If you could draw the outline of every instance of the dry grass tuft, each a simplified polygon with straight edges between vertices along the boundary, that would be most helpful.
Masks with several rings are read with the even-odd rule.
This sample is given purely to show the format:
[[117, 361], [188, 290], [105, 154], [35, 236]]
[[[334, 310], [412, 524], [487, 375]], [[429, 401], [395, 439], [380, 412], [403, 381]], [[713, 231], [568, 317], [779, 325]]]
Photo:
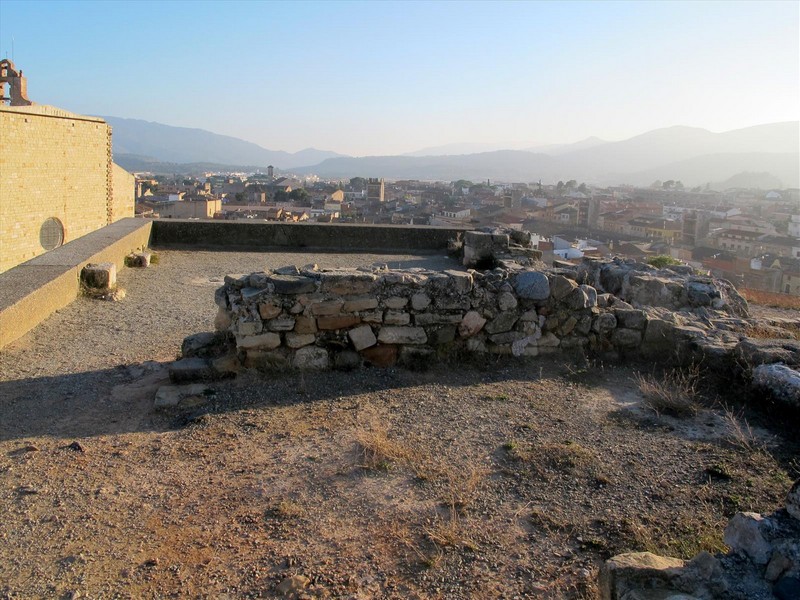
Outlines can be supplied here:
[[800, 310], [800, 297], [787, 294], [776, 293], [746, 288], [739, 288], [738, 291], [749, 303], [770, 307]]
[[370, 429], [362, 429], [357, 432], [356, 437], [360, 467], [372, 471], [387, 471], [396, 463], [412, 466], [416, 464], [418, 454], [413, 449], [398, 441], [389, 438], [387, 429], [383, 427], [377, 427]]
[[505, 447], [511, 457], [530, 466], [538, 477], [547, 478], [554, 473], [560, 473], [574, 475], [580, 473], [597, 477], [599, 462], [596, 456], [592, 451], [577, 443], [568, 440], [562, 443], [546, 443], [538, 444], [514, 442], [512, 446], [507, 443]]
[[438, 548], [447, 547], [457, 548], [474, 551], [478, 548], [477, 543], [469, 536], [468, 532], [470, 528], [465, 522], [463, 518], [459, 516], [458, 511], [451, 510], [447, 516], [436, 515], [423, 527], [423, 531], [428, 539]]
[[687, 369], [675, 369], [667, 371], [660, 377], [638, 373], [634, 374], [634, 379], [644, 399], [645, 405], [658, 415], [664, 414], [677, 417], [687, 417], [695, 415], [698, 409], [696, 401], [699, 378], [699, 368], [695, 366]]
[[735, 447], [748, 452], [756, 452], [764, 450], [763, 445], [759, 441], [752, 428], [748, 422], [741, 413], [737, 414], [730, 407], [723, 405], [724, 417], [729, 430], [728, 441]]

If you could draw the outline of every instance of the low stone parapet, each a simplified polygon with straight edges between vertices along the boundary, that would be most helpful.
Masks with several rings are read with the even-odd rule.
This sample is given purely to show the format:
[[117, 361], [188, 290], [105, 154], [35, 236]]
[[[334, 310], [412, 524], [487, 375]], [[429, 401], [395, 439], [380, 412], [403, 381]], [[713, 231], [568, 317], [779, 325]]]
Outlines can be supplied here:
[[[692, 310], [702, 308], [704, 317], [712, 313], [723, 318], [746, 310], [746, 303], [741, 307], [724, 282], [674, 273], [657, 275], [671, 285], [673, 299], [684, 298], [684, 314], [653, 310], [606, 291], [602, 284], [603, 266], [590, 262], [588, 268], [539, 270], [512, 264], [486, 271], [370, 270], [319, 270], [314, 267], [286, 267], [272, 271], [228, 276], [214, 295], [219, 308], [215, 326], [233, 336], [242, 365], [259, 368], [305, 368], [352, 367], [364, 363], [385, 366], [398, 362], [418, 365], [455, 349], [473, 353], [532, 356], [557, 352], [594, 353], [613, 357], [663, 352], [663, 347], [681, 337], [681, 328], [695, 326], [699, 332], [708, 328]], [[697, 299], [690, 291], [702, 284], [705, 296]], [[609, 262], [616, 271], [625, 266]]]

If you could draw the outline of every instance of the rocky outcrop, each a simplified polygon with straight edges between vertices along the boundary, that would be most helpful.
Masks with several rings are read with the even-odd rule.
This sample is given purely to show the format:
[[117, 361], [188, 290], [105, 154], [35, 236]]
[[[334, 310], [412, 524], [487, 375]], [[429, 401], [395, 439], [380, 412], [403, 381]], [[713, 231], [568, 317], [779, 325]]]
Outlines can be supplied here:
[[666, 599], [679, 600], [795, 600], [800, 597], [800, 512], [798, 508], [800, 483], [798, 479], [787, 496], [786, 509], [767, 515], [752, 513], [738, 513], [730, 521], [725, 531], [724, 542], [730, 549], [729, 553], [713, 556], [707, 552], [702, 552], [689, 561], [655, 555], [650, 553], [629, 553], [614, 557], [605, 563], [600, 574], [602, 600]]

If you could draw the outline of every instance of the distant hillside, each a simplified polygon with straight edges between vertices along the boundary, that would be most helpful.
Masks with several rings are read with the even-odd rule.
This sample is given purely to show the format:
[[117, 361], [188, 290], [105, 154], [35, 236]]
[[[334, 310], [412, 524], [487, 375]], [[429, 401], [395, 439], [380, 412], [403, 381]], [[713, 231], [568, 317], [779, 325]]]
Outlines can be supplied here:
[[205, 130], [170, 126], [141, 120], [102, 116], [113, 127], [113, 146], [115, 154], [126, 154], [151, 157], [163, 162], [184, 163], [196, 163], [205, 162], [234, 165], [257, 165], [262, 168], [271, 165], [284, 169], [305, 165], [318, 163], [326, 159], [343, 155], [333, 152], [318, 150], [311, 148], [294, 153], [269, 150], [258, 145], [234, 137], [216, 134]]
[[500, 179], [506, 181], [532, 181], [532, 173], [551, 173], [555, 167], [555, 159], [546, 155], [520, 151], [504, 150], [500, 151], [466, 155], [413, 157], [405, 156], [378, 156], [358, 158], [334, 158], [326, 160], [318, 165], [294, 170], [300, 173], [312, 173], [322, 177], [348, 177], [357, 175], [367, 177], [384, 177], [392, 179], [425, 179], [432, 180], [483, 179]]
[[679, 180], [686, 186], [702, 185], [712, 182], [722, 182], [745, 172], [758, 173], [761, 179], [767, 178], [774, 183], [767, 187], [797, 187], [800, 182], [800, 157], [799, 153], [762, 153], [753, 152], [749, 153], [724, 153], [701, 156], [634, 173], [622, 173], [610, 181], [623, 182], [637, 185], [649, 185], [656, 180]]
[[462, 178], [475, 180], [488, 179], [531, 182], [540, 179], [550, 182], [572, 179], [600, 184], [633, 183], [648, 185], [656, 179], [680, 179], [686, 185], [704, 184], [710, 181], [723, 181], [741, 172], [763, 172], [781, 180], [785, 186], [796, 187], [800, 184], [800, 160], [798, 156], [800, 145], [800, 122], [786, 122], [758, 126], [721, 133], [714, 133], [700, 128], [674, 127], [656, 130], [619, 142], [604, 142], [595, 138], [565, 146], [550, 147], [551, 153], [506, 150], [473, 154], [437, 156], [387, 156], [328, 159], [316, 165], [293, 170], [325, 177], [380, 176], [390, 178], [408, 178], [452, 180]]
[[[181, 163], [160, 161], [156, 158], [131, 154], [119, 154], [114, 151], [114, 162], [129, 172], [148, 172], [159, 175], [195, 175], [207, 172], [241, 172], [250, 173], [260, 171], [266, 172], [266, 167], [259, 165], [237, 165], [207, 162]], [[276, 168], [276, 174], [282, 171]]]

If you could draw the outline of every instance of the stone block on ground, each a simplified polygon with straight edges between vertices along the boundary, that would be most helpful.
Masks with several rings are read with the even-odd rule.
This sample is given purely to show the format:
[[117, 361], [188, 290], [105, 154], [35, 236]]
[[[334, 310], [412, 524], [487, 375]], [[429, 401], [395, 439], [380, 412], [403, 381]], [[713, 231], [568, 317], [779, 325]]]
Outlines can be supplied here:
[[328, 368], [330, 364], [328, 353], [326, 349], [313, 346], [306, 346], [296, 351], [292, 363], [293, 367], [302, 370], [323, 370]]
[[205, 384], [199, 383], [184, 385], [167, 385], [159, 387], [156, 393], [154, 405], [157, 408], [166, 408], [199, 403], [205, 399], [204, 393], [207, 388]]
[[88, 288], [95, 290], [102, 290], [116, 288], [116, 265], [111, 262], [106, 263], [90, 263], [83, 267], [80, 276], [81, 282]]
[[377, 339], [372, 329], [369, 325], [362, 325], [364, 326], [357, 327], [348, 331], [348, 335], [356, 351], [360, 351], [375, 345], [377, 343]]
[[724, 532], [724, 543], [730, 547], [732, 551], [744, 554], [754, 563], [760, 565], [766, 565], [770, 558], [772, 547], [768, 540], [768, 531], [771, 527], [771, 523], [758, 513], [739, 512], [729, 522]]
[[753, 387], [769, 394], [776, 400], [795, 411], [800, 412], [800, 372], [783, 364], [763, 364], [756, 367], [752, 372], [752, 383]]
[[190, 358], [183, 358], [172, 363], [169, 367], [169, 379], [175, 383], [182, 383], [198, 381], [209, 381], [215, 378], [215, 373], [209, 361], [205, 359], [196, 357]]
[[181, 348], [181, 355], [184, 358], [197, 357], [208, 357], [215, 353], [219, 348], [222, 341], [221, 336], [213, 332], [202, 332], [190, 335], [184, 338]]
[[151, 263], [151, 259], [152, 253], [144, 251], [142, 252], [135, 252], [128, 254], [125, 258], [125, 266], [131, 268], [147, 268]]
[[676, 574], [676, 570], [681, 568], [686, 563], [680, 559], [660, 556], [647, 552], [634, 552], [615, 556], [604, 563], [600, 572], [600, 585], [603, 600], [621, 600], [632, 591], [641, 590], [661, 589], [669, 591], [670, 585]]

